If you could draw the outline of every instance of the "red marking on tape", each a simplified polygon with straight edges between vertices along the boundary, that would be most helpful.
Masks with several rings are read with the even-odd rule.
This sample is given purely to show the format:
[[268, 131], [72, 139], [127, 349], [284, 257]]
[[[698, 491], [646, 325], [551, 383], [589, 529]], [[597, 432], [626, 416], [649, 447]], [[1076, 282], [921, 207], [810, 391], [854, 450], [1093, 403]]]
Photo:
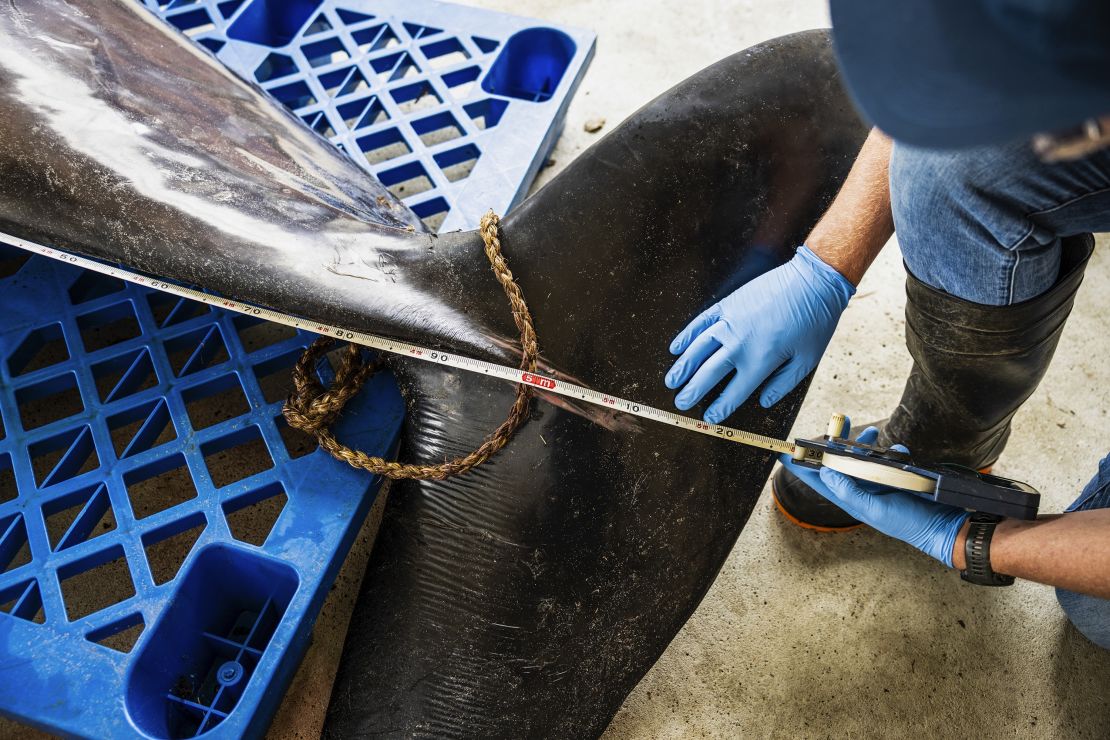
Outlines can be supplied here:
[[544, 377], [525, 372], [522, 375], [522, 381], [526, 383], [546, 389], [554, 389], [556, 386], [556, 381], [549, 378]]

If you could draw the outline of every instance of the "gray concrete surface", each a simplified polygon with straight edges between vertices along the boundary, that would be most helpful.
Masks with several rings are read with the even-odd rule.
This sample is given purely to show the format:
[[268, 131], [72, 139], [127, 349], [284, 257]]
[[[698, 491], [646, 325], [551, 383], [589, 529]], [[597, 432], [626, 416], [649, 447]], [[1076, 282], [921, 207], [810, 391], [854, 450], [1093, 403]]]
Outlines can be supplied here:
[[[842, 535], [814, 535], [784, 522], [766, 492], [706, 600], [614, 718], [606, 739], [713, 737], [1110, 737], [1110, 653], [1095, 648], [1066, 623], [1050, 589], [1026, 582], [1001, 591], [971, 587], [916, 550], [868, 530]], [[680, 79], [732, 52], [771, 37], [828, 23], [824, 0], [687, 0], [474, 0], [477, 5], [593, 28], [599, 35], [597, 57], [570, 109], [567, 128], [542, 183], [596, 139], [582, 130], [585, 120], [604, 116], [607, 129]], [[1012, 440], [997, 472], [1032, 482], [1043, 492], [1044, 511], [1058, 511], [1075, 496], [1110, 446], [1110, 369], [1104, 359], [1110, 330], [1110, 262], [1103, 239], [1053, 365], [1042, 386], [1017, 417]], [[903, 343], [904, 276], [896, 243], [890, 244], [860, 287], [817, 374], [794, 432], [819, 434], [832, 410], [842, 410], [861, 420], [881, 418], [897, 403], [910, 360]]]

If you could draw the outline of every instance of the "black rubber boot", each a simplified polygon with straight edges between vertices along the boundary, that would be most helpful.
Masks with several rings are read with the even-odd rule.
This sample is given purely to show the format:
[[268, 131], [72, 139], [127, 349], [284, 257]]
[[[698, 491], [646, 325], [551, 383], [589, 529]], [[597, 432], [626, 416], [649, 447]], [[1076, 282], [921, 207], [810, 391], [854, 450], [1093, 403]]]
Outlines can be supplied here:
[[[890, 418], [880, 423], [879, 445], [887, 446], [897, 443], [906, 445], [918, 460], [954, 463], [974, 469], [989, 468], [998, 458], [1008, 440], [1012, 415], [1035, 390], [1050, 363], [1094, 245], [1091, 234], [1064, 238], [1059, 280], [1048, 292], [1030, 300], [1009, 306], [988, 306], [972, 303], [937, 290], [908, 274], [906, 316], [907, 347], [915, 361], [899, 405]], [[779, 509], [793, 522], [818, 531], [839, 531], [860, 524], [782, 467], [772, 479], [772, 491]]]

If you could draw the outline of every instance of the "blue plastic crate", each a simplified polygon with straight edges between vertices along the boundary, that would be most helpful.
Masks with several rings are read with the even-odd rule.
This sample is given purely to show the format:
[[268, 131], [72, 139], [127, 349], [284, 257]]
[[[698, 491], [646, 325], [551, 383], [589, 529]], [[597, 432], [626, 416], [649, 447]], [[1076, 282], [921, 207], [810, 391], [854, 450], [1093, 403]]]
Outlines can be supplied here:
[[433, 231], [476, 228], [481, 215], [490, 208], [504, 214], [523, 199], [561, 131], [569, 103], [593, 55], [596, 35], [579, 29], [551, 26], [536, 20], [427, 0], [142, 0], [152, 10], [217, 55], [230, 68], [258, 84], [378, 178], [418, 214]]
[[[280, 411], [290, 368], [314, 336], [180, 299], [0, 245], [0, 302], [5, 313], [0, 348], [0, 712], [61, 734], [97, 737], [236, 737], [263, 732], [299, 662], [321, 604], [381, 482], [336, 460], [284, 424]], [[386, 457], [394, 454], [404, 407], [392, 377], [382, 373], [353, 401], [339, 426], [341, 437]], [[331, 366], [322, 361], [320, 378], [331, 381]]]

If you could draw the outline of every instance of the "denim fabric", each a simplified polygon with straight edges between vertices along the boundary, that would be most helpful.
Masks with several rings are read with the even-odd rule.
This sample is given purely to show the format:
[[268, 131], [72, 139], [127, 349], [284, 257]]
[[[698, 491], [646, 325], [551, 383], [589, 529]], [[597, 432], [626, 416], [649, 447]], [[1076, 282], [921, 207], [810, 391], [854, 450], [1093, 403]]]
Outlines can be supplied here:
[[1053, 285], [1059, 272], [1060, 238], [1086, 232], [1110, 231], [1110, 150], [1102, 150], [1078, 161], [1052, 164], [1039, 161], [1026, 141], [1013, 144], [955, 151], [937, 151], [894, 145], [889, 172], [893, 215], [904, 259], [912, 274], [929, 285], [966, 300], [987, 305], [1009, 305], [1038, 296]]
[[[894, 145], [889, 172], [893, 215], [906, 267], [922, 282], [960, 298], [984, 305], [1003, 306], [1034, 298], [1052, 287], [1058, 277], [1062, 237], [1080, 233], [1110, 231], [1110, 150], [1101, 150], [1079, 161], [1049, 164], [1038, 161], [1027, 142], [958, 151], [934, 151]], [[1110, 650], [1110, 601], [1057, 588], [1057, 599], [1073, 625], [1095, 644]], [[1100, 462], [1098, 472], [1068, 511], [1110, 508], [1110, 454]]]
[[1078, 497], [1065, 511], [1075, 511], [1110, 508], [1110, 453], [1100, 461], [1098, 470], [1094, 477], [1090, 480]]
[[[1073, 625], [1092, 642], [1106, 649], [1110, 649], [1110, 601], [1061, 589], [1056, 589], [1057, 599]], [[1079, 511], [1095, 509], [1110, 508], [1110, 454], [1100, 461], [1098, 471], [1073, 504], [1066, 511]]]

